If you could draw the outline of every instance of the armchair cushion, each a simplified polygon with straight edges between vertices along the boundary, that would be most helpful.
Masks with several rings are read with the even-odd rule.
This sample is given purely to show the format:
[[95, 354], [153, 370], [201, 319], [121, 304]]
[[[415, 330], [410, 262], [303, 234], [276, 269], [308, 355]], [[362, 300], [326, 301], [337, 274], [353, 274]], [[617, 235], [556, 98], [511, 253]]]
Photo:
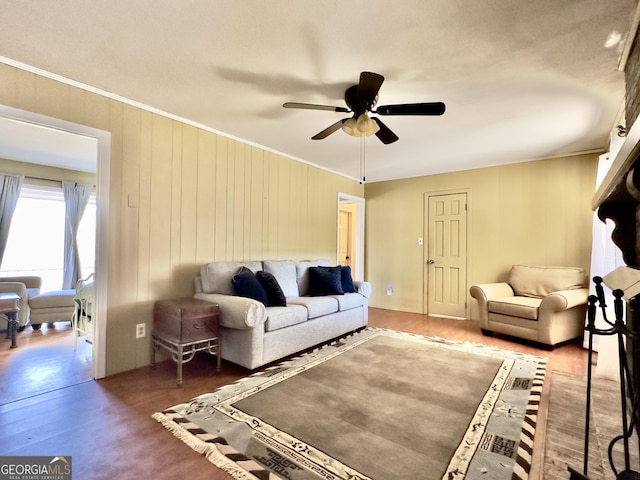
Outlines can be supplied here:
[[576, 289], [583, 288], [585, 280], [585, 274], [583, 268], [567, 267], [555, 267], [514, 265], [511, 270], [509, 279], [509, 283], [517, 296], [523, 296], [541, 298], [555, 291]]
[[495, 299], [488, 301], [488, 308], [489, 312], [524, 318], [537, 321], [538, 317], [538, 310], [542, 300], [537, 298], [527, 297], [504, 297]]

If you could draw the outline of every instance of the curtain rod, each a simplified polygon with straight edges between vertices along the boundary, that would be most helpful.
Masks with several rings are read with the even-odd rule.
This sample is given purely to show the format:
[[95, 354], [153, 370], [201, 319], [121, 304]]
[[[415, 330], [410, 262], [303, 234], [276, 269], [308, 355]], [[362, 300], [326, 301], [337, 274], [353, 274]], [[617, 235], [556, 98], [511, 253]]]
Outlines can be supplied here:
[[[25, 175], [25, 179], [36, 180], [41, 181], [52, 182], [60, 184], [62, 184], [63, 180], [58, 180], [49, 178], [39, 177], [29, 175]], [[92, 188], [96, 188], [96, 184], [92, 184]], [[76, 184], [80, 182], [75, 182]]]

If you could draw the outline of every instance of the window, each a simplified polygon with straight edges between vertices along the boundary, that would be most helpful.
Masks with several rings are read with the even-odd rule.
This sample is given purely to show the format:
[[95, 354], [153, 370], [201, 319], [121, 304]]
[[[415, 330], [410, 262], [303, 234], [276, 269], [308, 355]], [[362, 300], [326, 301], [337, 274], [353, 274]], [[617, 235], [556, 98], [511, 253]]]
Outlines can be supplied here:
[[[0, 270], [0, 276], [33, 275], [41, 276], [43, 281], [42, 292], [62, 289], [64, 246], [65, 207], [62, 188], [36, 185], [23, 185], [12, 221], [7, 245]], [[95, 271], [96, 195], [92, 193], [80, 224], [77, 239], [82, 270], [81, 277], [85, 278]]]

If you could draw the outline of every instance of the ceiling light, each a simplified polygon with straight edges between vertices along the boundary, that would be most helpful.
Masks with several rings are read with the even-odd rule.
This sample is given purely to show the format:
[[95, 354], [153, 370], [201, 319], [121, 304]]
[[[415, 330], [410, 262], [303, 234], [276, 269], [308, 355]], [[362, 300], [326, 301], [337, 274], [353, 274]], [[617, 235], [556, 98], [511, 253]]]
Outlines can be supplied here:
[[380, 127], [374, 120], [370, 119], [366, 113], [363, 113], [356, 118], [350, 118], [343, 123], [342, 127], [343, 131], [351, 136], [357, 137], [370, 136], [379, 131]]

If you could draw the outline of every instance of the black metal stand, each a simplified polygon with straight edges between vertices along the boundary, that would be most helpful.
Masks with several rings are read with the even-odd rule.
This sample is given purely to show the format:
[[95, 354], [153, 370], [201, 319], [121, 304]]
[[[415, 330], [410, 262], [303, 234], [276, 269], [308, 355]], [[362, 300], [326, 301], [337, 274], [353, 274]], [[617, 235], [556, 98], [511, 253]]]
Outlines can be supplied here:
[[[609, 445], [608, 452], [609, 464], [617, 480], [640, 480], [640, 473], [631, 469], [630, 460], [629, 439], [633, 436], [634, 428], [638, 422], [638, 412], [637, 385], [632, 381], [626, 352], [625, 337], [635, 342], [640, 337], [623, 322], [623, 291], [618, 289], [613, 291], [614, 299], [615, 322], [608, 321], [606, 313], [606, 306], [602, 284], [603, 279], [597, 276], [593, 278], [597, 295], [590, 295], [588, 299], [587, 325], [585, 329], [588, 334], [588, 364], [585, 433], [583, 472], [580, 473], [569, 466], [570, 480], [588, 480], [588, 463], [592, 375], [593, 343], [593, 335], [600, 335], [605, 336], [616, 335], [618, 340], [618, 348], [620, 375], [620, 391], [622, 423], [622, 433], [614, 438]], [[613, 450], [616, 444], [621, 441], [623, 442], [624, 454], [624, 468], [620, 472], [614, 463]], [[604, 320], [611, 328], [600, 329], [595, 327], [595, 322], [597, 302], [602, 310]], [[629, 398], [632, 405], [628, 405]]]

